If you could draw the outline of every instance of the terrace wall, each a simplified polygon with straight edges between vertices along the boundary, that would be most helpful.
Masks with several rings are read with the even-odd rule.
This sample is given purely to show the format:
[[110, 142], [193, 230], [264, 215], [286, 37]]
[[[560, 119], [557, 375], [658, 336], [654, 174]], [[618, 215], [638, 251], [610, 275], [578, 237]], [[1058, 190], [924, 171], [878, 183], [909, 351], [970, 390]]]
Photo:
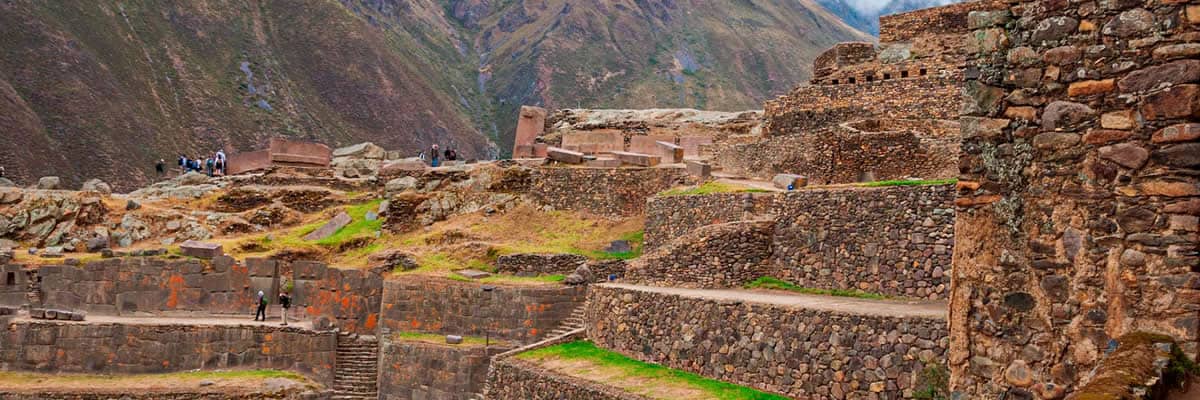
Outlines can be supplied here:
[[613, 388], [600, 385], [581, 379], [547, 371], [529, 363], [512, 358], [508, 358], [497, 362], [491, 378], [492, 384], [489, 394], [490, 398], [505, 399], [544, 400], [575, 399], [604, 400], [648, 400], [648, 398], [632, 394]]
[[386, 330], [382, 333], [413, 331], [483, 337], [487, 336], [514, 343], [530, 343], [538, 340], [557, 327], [585, 300], [586, 288], [556, 285], [540, 286], [496, 286], [492, 292], [484, 292], [482, 284], [429, 277], [404, 276], [400, 279], [385, 281], [382, 311], [382, 323]]
[[[755, 218], [773, 217], [772, 233], [764, 239], [770, 242], [747, 248], [744, 261], [753, 259], [761, 248], [769, 249], [768, 265], [760, 270], [763, 276], [772, 276], [811, 288], [862, 290], [891, 296], [940, 299], [947, 295], [954, 242], [954, 185], [929, 185], [871, 188], [814, 189], [773, 194], [722, 194], [699, 196], [659, 196], [649, 202], [645, 228], [648, 247], [655, 249], [711, 224]], [[729, 268], [706, 268], [703, 260], [718, 256], [701, 250], [692, 249], [665, 256], [661, 265], [642, 260], [635, 275], [632, 265], [629, 274], [644, 283], [693, 285], [698, 282], [722, 282], [705, 287], [738, 286], [742, 278], [731, 280], [723, 278], [734, 272]], [[689, 236], [680, 245], [709, 243]]]
[[325, 385], [332, 385], [337, 340], [335, 332], [316, 332], [295, 328], [263, 326], [149, 325], [94, 323], [45, 322], [9, 322], [0, 333], [0, 370], [114, 374], [157, 373], [238, 368], [282, 369], [302, 373]]
[[[326, 317], [337, 320], [341, 330], [366, 333], [375, 331], [378, 319], [379, 303], [382, 297], [382, 278], [377, 271], [341, 270], [312, 262], [283, 263], [267, 259], [250, 259], [240, 262], [229, 257], [219, 257], [209, 262], [194, 260], [171, 260], [154, 257], [129, 257], [103, 260], [79, 266], [42, 266], [35, 270], [41, 280], [40, 287], [41, 306], [110, 315], [170, 315], [253, 314], [257, 292], [262, 290], [272, 302], [271, 312], [276, 312], [275, 304], [282, 278], [294, 282], [292, 316]], [[24, 305], [27, 299], [5, 296], [0, 299], [14, 306]]]
[[926, 362], [938, 362], [945, 355], [948, 335], [945, 319], [857, 315], [752, 303], [713, 300], [600, 286], [594, 286], [586, 314], [588, 338], [601, 347], [617, 351], [633, 358], [695, 373], [711, 378], [798, 398], [905, 398], [905, 392], [915, 387]]
[[494, 345], [487, 351], [484, 346], [435, 344], [413, 341], [395, 340], [385, 336], [381, 341], [379, 391], [383, 400], [437, 399], [444, 400], [468, 400], [476, 398], [482, 392], [487, 377], [490, 357], [508, 349]]
[[646, 200], [656, 194], [688, 180], [686, 170], [682, 168], [570, 168], [544, 167], [536, 169], [531, 178], [533, 182], [528, 192], [534, 200], [557, 209], [578, 211], [607, 216], [630, 216], [639, 215], [644, 212]]

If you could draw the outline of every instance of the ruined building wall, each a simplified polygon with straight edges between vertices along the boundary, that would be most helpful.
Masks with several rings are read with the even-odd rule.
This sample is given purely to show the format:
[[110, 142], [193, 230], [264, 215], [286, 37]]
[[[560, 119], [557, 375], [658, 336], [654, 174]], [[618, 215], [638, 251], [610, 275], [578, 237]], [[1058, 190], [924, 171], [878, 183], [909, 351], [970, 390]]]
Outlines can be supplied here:
[[532, 184], [528, 194], [537, 202], [551, 206], [556, 209], [580, 211], [605, 216], [630, 216], [639, 215], [644, 212], [646, 200], [653, 195], [688, 181], [686, 170], [681, 168], [560, 168], [547, 167], [536, 169], [531, 177]]
[[1197, 254], [1200, 207], [1200, 77], [1200, 7], [1193, 2], [1084, 1], [1080, 2], [1020, 1], [1001, 11], [972, 14], [968, 46], [979, 53], [966, 85], [968, 114], [964, 123], [951, 305], [951, 385], [966, 398], [1052, 398], [1056, 391], [1084, 382], [1112, 339], [1137, 330], [1172, 335], [1193, 358], [1200, 338], [1200, 259]]
[[[699, 196], [665, 196], [651, 199], [647, 213], [645, 235], [652, 251], [629, 268], [629, 279], [641, 279], [645, 282], [690, 285], [707, 282], [709, 287], [732, 286], [752, 273], [774, 277], [812, 288], [860, 290], [900, 297], [944, 299], [948, 293], [949, 275], [954, 244], [954, 185], [929, 185], [874, 188], [816, 189], [774, 194], [726, 194]], [[742, 221], [748, 205], [753, 211], [751, 218], [773, 217], [775, 222], [766, 238], [770, 243], [752, 245], [735, 242], [712, 245], [712, 252], [686, 249], [690, 241], [701, 245], [706, 242], [684, 236], [713, 223]], [[769, 253], [769, 264], [761, 269], [743, 268], [737, 271], [705, 267], [704, 262], [740, 245], [748, 252], [739, 262], [755, 260], [763, 250]], [[646, 264], [657, 249], [676, 239], [683, 241], [681, 254], [660, 257], [662, 262]]]
[[529, 343], [542, 338], [566, 319], [585, 299], [586, 289], [582, 287], [550, 286], [498, 286], [491, 292], [482, 291], [483, 285], [440, 278], [407, 276], [400, 280], [388, 280], [385, 284], [381, 323], [385, 329], [380, 334], [403, 332], [428, 332], [432, 333], [491, 337], [515, 343]]
[[962, 80], [961, 70], [953, 69], [935, 71], [927, 71], [927, 75], [852, 84], [807, 85], [798, 87], [788, 94], [765, 103], [765, 133], [772, 136], [804, 134], [812, 130], [852, 120], [872, 118], [881, 119], [956, 119], [960, 108], [959, 84]]
[[938, 362], [945, 355], [947, 339], [946, 320], [939, 318], [878, 316], [840, 313], [803, 308], [688, 297], [605, 286], [592, 286], [586, 316], [588, 338], [600, 347], [613, 350], [640, 360], [695, 373], [711, 378], [798, 398], [902, 398], [916, 386], [917, 376], [925, 367], [925, 362]]
[[150, 325], [54, 322], [19, 322], [6, 324], [0, 332], [0, 368], [4, 370], [105, 374], [155, 373], [240, 368], [280, 369], [300, 372], [325, 385], [332, 385], [337, 340], [335, 332], [314, 332], [296, 328], [260, 326]]
[[889, 180], [916, 177], [926, 179], [942, 179], [955, 177], [959, 147], [958, 123], [953, 121], [933, 120], [886, 120], [866, 119], [825, 128], [799, 135], [765, 137], [760, 141], [742, 144], [737, 143], [719, 144], [714, 151], [716, 162], [725, 170], [748, 176], [768, 179], [779, 173], [803, 174], [815, 183], [845, 183], [858, 182], [864, 173], [869, 173], [877, 180]]

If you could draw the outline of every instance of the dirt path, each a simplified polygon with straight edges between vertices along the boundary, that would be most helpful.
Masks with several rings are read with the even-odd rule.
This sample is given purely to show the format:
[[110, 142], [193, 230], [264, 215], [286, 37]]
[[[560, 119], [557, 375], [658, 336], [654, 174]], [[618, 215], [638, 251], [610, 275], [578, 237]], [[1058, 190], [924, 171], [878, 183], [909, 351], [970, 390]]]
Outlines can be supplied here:
[[739, 301], [810, 309], [824, 311], [876, 316], [947, 319], [948, 305], [945, 301], [925, 301], [877, 300], [792, 293], [780, 291], [696, 289], [656, 287], [626, 284], [604, 284], [600, 286], [720, 301]]
[[[67, 324], [112, 324], [135, 325], [172, 325], [227, 326], [265, 326], [280, 327], [281, 321], [276, 308], [275, 313], [269, 315], [267, 321], [254, 321], [253, 316], [248, 313], [245, 317], [233, 316], [161, 317], [163, 316], [142, 317], [120, 316], [88, 315], [85, 321], [52, 321], [31, 319], [26, 315], [14, 319], [15, 322], [51, 322]], [[288, 326], [303, 329], [312, 329], [311, 321], [289, 320]], [[292, 310], [293, 318], [299, 312]]]

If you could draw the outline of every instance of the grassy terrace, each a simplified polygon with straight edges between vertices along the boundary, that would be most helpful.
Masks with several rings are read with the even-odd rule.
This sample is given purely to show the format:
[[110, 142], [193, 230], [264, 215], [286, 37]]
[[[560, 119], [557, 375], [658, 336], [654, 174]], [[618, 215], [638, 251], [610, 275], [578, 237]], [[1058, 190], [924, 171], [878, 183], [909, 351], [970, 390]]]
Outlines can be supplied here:
[[[290, 379], [308, 387], [315, 387], [314, 383], [301, 375], [292, 372], [275, 370], [231, 370], [229, 371], [198, 371], [158, 374], [105, 375], [14, 372], [0, 372], [0, 385], [5, 391], [16, 392], [43, 391], [62, 392], [69, 391], [110, 392], [121, 393], [131, 391], [190, 391], [204, 392], [227, 391], [250, 392], [262, 389], [264, 380], [274, 378]], [[202, 381], [211, 381], [213, 385], [202, 387], [198, 384]]]
[[675, 188], [659, 193], [659, 196], [678, 196], [701, 195], [724, 193], [764, 193], [768, 191], [762, 189], [752, 188], [734, 184], [714, 181], [710, 181], [696, 187]]
[[398, 332], [392, 334], [392, 340], [398, 342], [416, 342], [454, 346], [465, 346], [470, 347], [479, 346], [483, 346], [487, 343], [493, 346], [500, 346], [507, 345], [506, 342], [493, 338], [489, 340], [483, 337], [467, 336], [463, 336], [463, 343], [458, 345], [446, 344], [446, 335], [420, 332]]
[[825, 289], [805, 288], [783, 280], [771, 277], [762, 277], [746, 284], [744, 288], [751, 289], [761, 289], [780, 290], [806, 294], [859, 298], [866, 299], [885, 299], [888, 297], [883, 295], [855, 290], [835, 289]]
[[787, 397], [763, 392], [749, 388], [706, 378], [695, 374], [635, 360], [615, 352], [600, 348], [588, 341], [577, 341], [526, 352], [515, 356], [519, 359], [531, 362], [549, 370], [575, 377], [598, 382], [627, 391], [655, 399], [673, 400], [783, 400]]

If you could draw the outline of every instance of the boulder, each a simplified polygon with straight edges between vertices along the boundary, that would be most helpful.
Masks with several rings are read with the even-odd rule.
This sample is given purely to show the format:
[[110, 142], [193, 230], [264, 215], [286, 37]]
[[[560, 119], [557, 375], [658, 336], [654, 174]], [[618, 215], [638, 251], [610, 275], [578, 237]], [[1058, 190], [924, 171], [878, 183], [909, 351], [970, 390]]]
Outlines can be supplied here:
[[61, 181], [59, 177], [53, 176], [47, 176], [39, 179], [36, 188], [43, 190], [55, 190], [59, 189], [61, 185]]
[[104, 194], [111, 194], [112, 192], [111, 186], [105, 182], [99, 179], [92, 179], [87, 181], [82, 185], [81, 190], [84, 191], [89, 191], [98, 192]]
[[89, 253], [97, 253], [109, 247], [109, 238], [105, 236], [96, 235], [89, 239], [86, 244], [86, 248]]
[[332, 165], [335, 171], [336, 176], [348, 178], [360, 178], [373, 176], [377, 175], [381, 167], [381, 161], [373, 159], [349, 158], [340, 158], [334, 160]]
[[356, 158], [382, 160], [387, 157], [387, 151], [383, 148], [370, 142], [367, 142], [340, 148], [333, 150], [333, 158], [340, 158], [344, 157], [351, 158]]
[[466, 278], [475, 280], [476, 279], [481, 279], [486, 278], [491, 276], [491, 274], [487, 272], [471, 269], [467, 269], [463, 270], [454, 271], [458, 274]]
[[583, 285], [589, 283], [582, 275], [576, 273], [572, 273], [564, 279], [564, 283], [571, 285]]
[[583, 164], [588, 158], [582, 153], [555, 147], [550, 147], [547, 151], [547, 158], [556, 161], [569, 164]]
[[394, 179], [386, 183], [385, 190], [388, 194], [400, 193], [416, 189], [418, 182], [417, 178], [409, 176], [410, 177], [405, 177]]
[[454, 335], [446, 335], [445, 342], [448, 344], [462, 344], [463, 342], [463, 338], [462, 336]]
[[206, 175], [200, 173], [194, 172], [188, 172], [188, 173], [177, 178], [176, 177], [176, 181], [180, 185], [188, 186], [192, 186], [206, 184], [210, 182], [211, 178]]
[[428, 166], [421, 159], [413, 157], [415, 158], [408, 158], [386, 163], [379, 172], [385, 175], [399, 173], [399, 172], [422, 171]]
[[334, 234], [339, 230], [352, 222], [352, 218], [344, 212], [341, 212], [331, 220], [319, 228], [310, 233], [304, 237], [304, 240], [309, 241], [314, 241], [324, 239]]
[[574, 275], [578, 275], [584, 279], [585, 283], [589, 283], [594, 281], [595, 277], [590, 268], [587, 264], [583, 264], [578, 266], [573, 274]]
[[140, 208], [141, 207], [140, 203], [137, 202], [133, 200], [128, 200], [125, 209], [128, 211], [136, 210]]
[[53, 246], [47, 248], [42, 252], [41, 257], [46, 258], [58, 258], [63, 257], [64, 252], [64, 248], [60, 246]]
[[420, 267], [414, 256], [405, 252], [397, 250], [387, 250], [370, 255], [368, 259], [373, 266], [380, 266], [392, 270], [398, 269], [404, 271], [409, 271]]
[[12, 181], [6, 178], [0, 177], [0, 187], [16, 187], [17, 185]]

